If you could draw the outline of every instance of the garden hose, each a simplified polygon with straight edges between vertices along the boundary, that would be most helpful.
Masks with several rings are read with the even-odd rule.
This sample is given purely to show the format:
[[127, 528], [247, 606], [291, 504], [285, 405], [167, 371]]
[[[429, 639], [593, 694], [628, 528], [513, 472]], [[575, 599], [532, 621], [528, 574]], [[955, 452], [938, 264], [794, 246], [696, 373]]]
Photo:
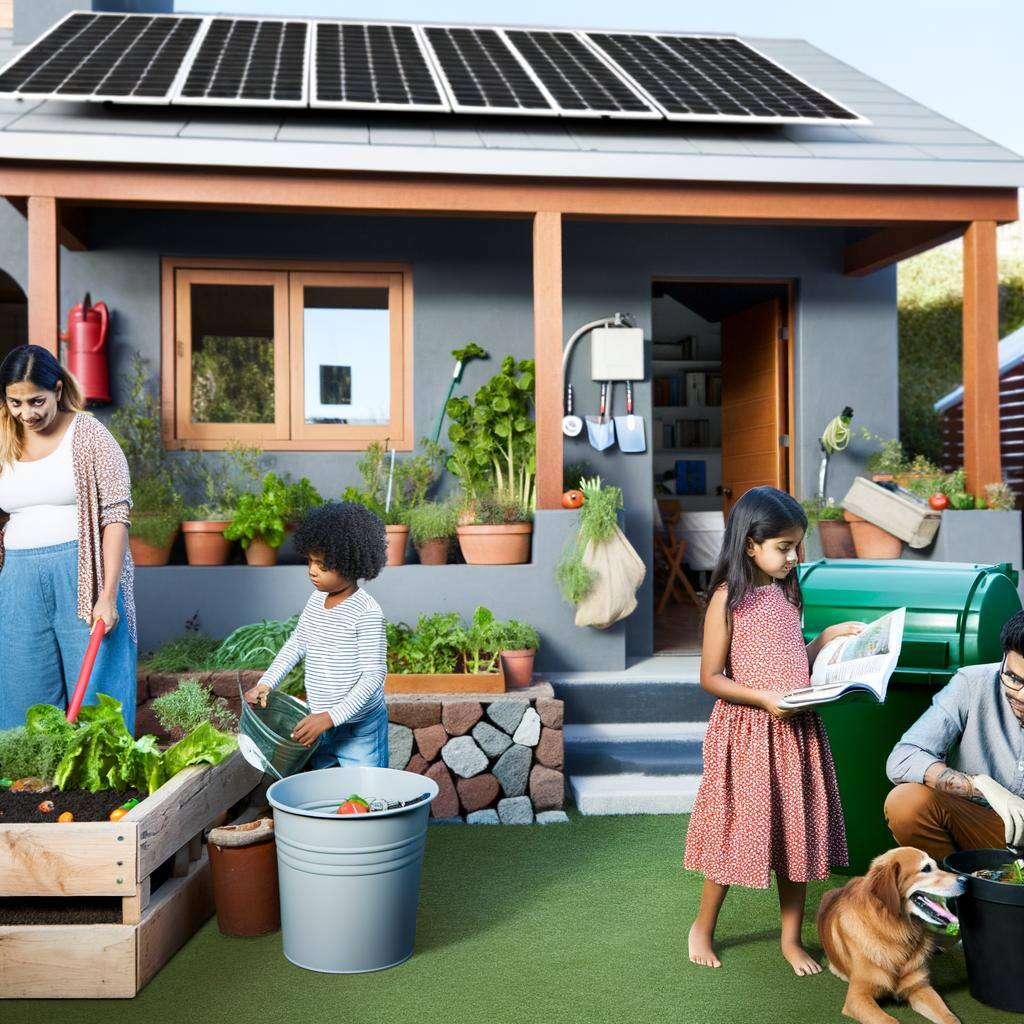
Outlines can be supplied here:
[[819, 445], [823, 453], [819, 473], [819, 485], [818, 489], [819, 497], [823, 503], [826, 499], [826, 483], [828, 463], [832, 453], [844, 450], [849, 444], [851, 437], [850, 425], [853, 417], [853, 409], [846, 405], [840, 415], [833, 418], [826, 426], [819, 440]]

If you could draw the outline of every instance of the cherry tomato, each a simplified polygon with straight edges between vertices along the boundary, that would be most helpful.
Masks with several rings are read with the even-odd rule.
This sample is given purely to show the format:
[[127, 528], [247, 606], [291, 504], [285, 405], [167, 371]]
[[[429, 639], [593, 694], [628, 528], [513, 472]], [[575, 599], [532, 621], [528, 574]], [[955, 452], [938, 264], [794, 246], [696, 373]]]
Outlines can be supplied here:
[[336, 813], [339, 815], [364, 814], [369, 813], [369, 807], [364, 803], [358, 802], [354, 800], [348, 800], [339, 807]]
[[60, 823], [69, 823], [74, 821], [74, 817], [71, 811], [65, 811], [60, 814], [56, 820]]
[[932, 509], [941, 511], [949, 507], [949, 499], [943, 492], [934, 492], [929, 499], [929, 504]]
[[562, 498], [562, 507], [568, 509], [577, 509], [583, 505], [585, 499], [582, 492], [574, 488], [563, 493]]
[[54, 810], [54, 804], [52, 800], [44, 800], [37, 805], [37, 808], [40, 812], [45, 814], [50, 813]]
[[129, 811], [123, 807], [118, 807], [111, 812], [108, 819], [112, 822], [120, 821]]

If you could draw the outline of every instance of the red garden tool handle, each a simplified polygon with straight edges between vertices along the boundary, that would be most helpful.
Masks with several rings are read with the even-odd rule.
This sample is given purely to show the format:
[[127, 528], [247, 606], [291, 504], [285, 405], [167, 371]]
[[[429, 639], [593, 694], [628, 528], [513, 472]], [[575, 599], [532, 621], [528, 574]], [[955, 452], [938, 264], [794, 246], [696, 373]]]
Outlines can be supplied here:
[[92, 632], [87, 650], [78, 676], [72, 698], [66, 714], [67, 721], [74, 722], [77, 716], [90, 680], [94, 664], [102, 641], [105, 634], [105, 625], [102, 619], [97, 619]]

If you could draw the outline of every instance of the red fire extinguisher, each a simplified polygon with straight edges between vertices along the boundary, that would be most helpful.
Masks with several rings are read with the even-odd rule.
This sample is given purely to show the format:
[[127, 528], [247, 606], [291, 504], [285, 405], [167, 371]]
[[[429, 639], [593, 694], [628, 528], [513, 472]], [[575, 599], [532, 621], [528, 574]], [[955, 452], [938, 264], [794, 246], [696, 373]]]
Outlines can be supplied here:
[[112, 403], [109, 391], [109, 374], [106, 348], [109, 318], [108, 309], [102, 301], [92, 306], [90, 295], [86, 293], [83, 302], [72, 307], [69, 314], [67, 331], [61, 333], [61, 340], [67, 342], [66, 357], [66, 368], [78, 381], [87, 405], [94, 406]]

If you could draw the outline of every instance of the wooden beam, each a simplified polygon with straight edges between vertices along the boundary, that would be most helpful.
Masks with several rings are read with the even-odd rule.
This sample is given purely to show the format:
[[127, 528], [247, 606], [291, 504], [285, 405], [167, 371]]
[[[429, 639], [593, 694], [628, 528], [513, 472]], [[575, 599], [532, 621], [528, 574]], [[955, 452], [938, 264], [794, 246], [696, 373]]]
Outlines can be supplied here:
[[535, 210], [560, 210], [565, 218], [633, 219], [658, 221], [831, 224], [880, 224], [914, 222], [1016, 221], [1018, 215], [1016, 189], [952, 188], [894, 188], [859, 186], [808, 186], [719, 183], [515, 179], [453, 176], [285, 173], [89, 166], [74, 167], [0, 165], [0, 195], [11, 197], [47, 194], [71, 204], [141, 205], [262, 211], [452, 213], [531, 216]]
[[[84, 208], [72, 206], [60, 206], [60, 219], [59, 236], [60, 244], [69, 251], [84, 251], [88, 250], [87, 239], [87, 221]], [[27, 219], [27, 197], [7, 197], [7, 202]]]
[[28, 201], [28, 323], [29, 342], [48, 348], [55, 356], [58, 352], [59, 326], [59, 272], [60, 252], [58, 238], [59, 220], [57, 200], [51, 196], [29, 196]]
[[925, 223], [902, 225], [883, 229], [846, 247], [844, 255], [844, 274], [851, 276], [866, 276], [878, 270], [925, 251], [962, 235], [966, 224]]
[[563, 318], [562, 299], [562, 218], [558, 212], [542, 211], [535, 214], [533, 224], [533, 280], [535, 359], [536, 365], [535, 392], [537, 488], [537, 509], [552, 509], [561, 507], [563, 472], [563, 437], [561, 429], [563, 380], [562, 375]]
[[963, 428], [964, 462], [968, 490], [976, 495], [981, 495], [986, 484], [1001, 482], [1000, 445], [998, 342], [998, 284], [996, 224], [991, 221], [969, 223], [964, 236], [963, 329]]

